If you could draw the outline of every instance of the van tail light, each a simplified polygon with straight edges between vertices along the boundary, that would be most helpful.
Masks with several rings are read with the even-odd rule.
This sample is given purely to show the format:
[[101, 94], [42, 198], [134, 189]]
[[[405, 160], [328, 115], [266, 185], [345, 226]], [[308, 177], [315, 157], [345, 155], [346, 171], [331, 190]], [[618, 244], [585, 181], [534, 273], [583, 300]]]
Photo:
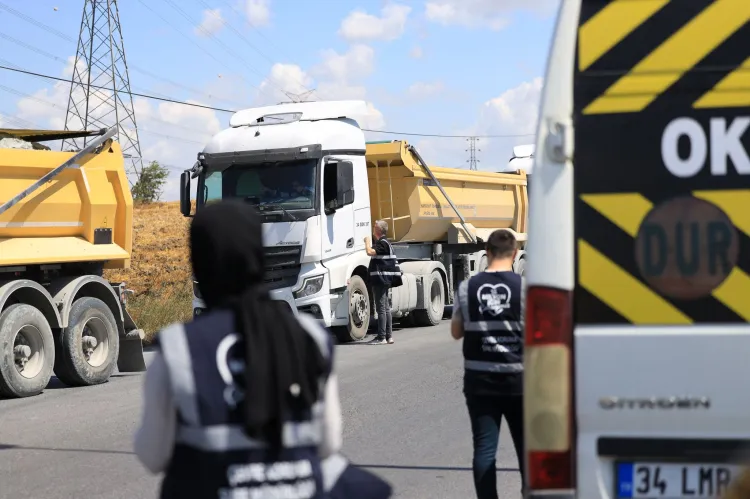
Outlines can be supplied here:
[[576, 485], [575, 470], [575, 433], [573, 358], [572, 292], [553, 288], [530, 286], [527, 293], [524, 362], [524, 419], [527, 487], [530, 495], [541, 492], [545, 495], [554, 490], [563, 493], [555, 497], [573, 497]]

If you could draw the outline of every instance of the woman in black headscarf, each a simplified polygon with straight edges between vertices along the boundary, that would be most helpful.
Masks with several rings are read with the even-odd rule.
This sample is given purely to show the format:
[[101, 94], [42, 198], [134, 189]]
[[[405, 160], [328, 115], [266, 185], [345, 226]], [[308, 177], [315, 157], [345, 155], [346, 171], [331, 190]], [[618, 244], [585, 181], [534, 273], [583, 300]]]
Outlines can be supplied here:
[[224, 201], [199, 209], [190, 228], [191, 265], [208, 312], [188, 323], [172, 325], [159, 333], [159, 349], [145, 377], [143, 419], [135, 440], [136, 455], [152, 473], [166, 472], [161, 497], [236, 497], [277, 497], [329, 497], [323, 491], [323, 473], [341, 473], [343, 460], [335, 454], [341, 447], [341, 416], [336, 378], [332, 370], [333, 348], [330, 335], [307, 315], [296, 318], [286, 302], [271, 300], [265, 287], [261, 221], [250, 205], [237, 201]]

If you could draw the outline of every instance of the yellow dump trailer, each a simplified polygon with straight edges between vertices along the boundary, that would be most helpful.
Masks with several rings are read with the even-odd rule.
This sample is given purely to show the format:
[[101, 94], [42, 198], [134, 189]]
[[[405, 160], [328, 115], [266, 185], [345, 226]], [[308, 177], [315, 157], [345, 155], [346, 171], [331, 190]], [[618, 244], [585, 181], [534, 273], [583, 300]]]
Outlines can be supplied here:
[[[0, 130], [0, 396], [22, 397], [40, 393], [48, 383], [53, 371], [60, 380], [69, 385], [88, 385], [106, 382], [117, 365], [122, 372], [145, 371], [142, 348], [143, 332], [137, 328], [125, 307], [126, 291], [123, 283], [108, 283], [101, 275], [106, 268], [126, 268], [129, 264], [132, 246], [133, 204], [120, 147], [112, 138], [115, 128], [101, 132], [67, 132], [28, 130]], [[55, 152], [33, 143], [85, 136], [90, 142], [80, 152]]]
[[526, 174], [522, 171], [515, 174], [506, 174], [425, 166], [415, 149], [405, 141], [384, 142], [368, 143], [366, 151], [372, 218], [386, 220], [389, 225], [389, 236], [395, 242], [437, 242], [460, 243], [478, 239], [485, 240], [492, 231], [502, 228], [511, 230], [519, 241], [525, 242], [528, 207], [527, 184]]

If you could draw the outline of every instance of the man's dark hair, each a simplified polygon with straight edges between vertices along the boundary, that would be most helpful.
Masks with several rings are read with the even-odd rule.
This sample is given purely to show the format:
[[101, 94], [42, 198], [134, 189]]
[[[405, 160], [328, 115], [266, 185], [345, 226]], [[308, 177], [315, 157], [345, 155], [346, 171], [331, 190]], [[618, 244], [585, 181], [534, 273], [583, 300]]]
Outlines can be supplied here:
[[517, 247], [517, 242], [515, 237], [509, 230], [499, 229], [491, 233], [486, 244], [486, 250], [492, 258], [509, 258], [513, 256], [513, 252]]

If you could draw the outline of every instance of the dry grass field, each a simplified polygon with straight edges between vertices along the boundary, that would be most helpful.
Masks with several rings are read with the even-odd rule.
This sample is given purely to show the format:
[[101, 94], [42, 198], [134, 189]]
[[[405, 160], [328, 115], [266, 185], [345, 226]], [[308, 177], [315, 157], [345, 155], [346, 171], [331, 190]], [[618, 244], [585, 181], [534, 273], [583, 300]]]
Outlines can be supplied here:
[[187, 240], [189, 220], [181, 215], [178, 203], [155, 203], [136, 206], [134, 212], [134, 237], [133, 252], [130, 269], [122, 271], [107, 271], [104, 276], [111, 281], [122, 281], [127, 283], [127, 287], [136, 292], [129, 298], [128, 308], [138, 326], [146, 331], [147, 338], [151, 338], [161, 328], [173, 322], [187, 320], [192, 317], [192, 285]]

